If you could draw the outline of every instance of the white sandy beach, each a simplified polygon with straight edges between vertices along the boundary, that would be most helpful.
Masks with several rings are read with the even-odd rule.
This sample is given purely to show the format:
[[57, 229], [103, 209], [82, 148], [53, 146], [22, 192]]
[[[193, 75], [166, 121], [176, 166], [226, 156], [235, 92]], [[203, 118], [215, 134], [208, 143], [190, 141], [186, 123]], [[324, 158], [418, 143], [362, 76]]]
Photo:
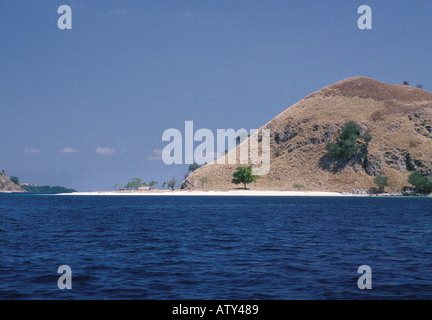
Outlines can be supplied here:
[[187, 191], [177, 190], [173, 191], [163, 190], [156, 190], [152, 191], [143, 192], [135, 191], [106, 191], [84, 192], [78, 192], [59, 195], [88, 195], [95, 196], [93, 195], [116, 196], [147, 196], [325, 196], [329, 197], [342, 196], [354, 196], [354, 194], [331, 192], [309, 191], [290, 191], [248, 190], [213, 191]]

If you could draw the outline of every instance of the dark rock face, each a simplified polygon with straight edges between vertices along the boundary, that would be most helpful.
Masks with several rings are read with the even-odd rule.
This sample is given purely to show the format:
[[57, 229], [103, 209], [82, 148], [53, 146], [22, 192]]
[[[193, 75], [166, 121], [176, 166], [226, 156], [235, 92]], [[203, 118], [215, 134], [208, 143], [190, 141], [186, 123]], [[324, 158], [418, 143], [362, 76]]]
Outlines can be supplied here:
[[397, 170], [416, 171], [425, 171], [421, 169], [431, 168], [432, 164], [432, 161], [428, 161], [413, 159], [411, 154], [406, 150], [395, 148], [394, 150], [385, 152], [384, 155], [384, 161], [388, 166]]
[[279, 145], [284, 143], [289, 140], [292, 139], [297, 136], [298, 133], [293, 130], [294, 129], [289, 128], [287, 131], [283, 132], [279, 132], [275, 134], [274, 138], [275, 142]]
[[373, 176], [375, 176], [382, 171], [383, 167], [382, 163], [382, 159], [378, 156], [374, 155], [368, 155], [365, 160], [364, 163], [364, 168], [367, 174]]

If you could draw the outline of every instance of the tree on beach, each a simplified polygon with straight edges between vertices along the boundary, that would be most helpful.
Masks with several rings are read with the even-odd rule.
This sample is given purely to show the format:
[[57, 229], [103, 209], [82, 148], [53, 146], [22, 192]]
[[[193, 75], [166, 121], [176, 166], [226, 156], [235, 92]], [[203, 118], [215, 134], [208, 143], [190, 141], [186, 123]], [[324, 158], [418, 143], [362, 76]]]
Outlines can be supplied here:
[[113, 188], [117, 190], [121, 190], [125, 188], [123, 186], [119, 184], [115, 184]]
[[150, 189], [157, 185], [157, 182], [155, 181], [151, 181], [148, 186], [150, 187]]
[[162, 184], [162, 188], [164, 188], [166, 186], [167, 188], [171, 188], [171, 190], [174, 190], [175, 186], [177, 182], [176, 178], [173, 175], [170, 180], [167, 181]]
[[171, 179], [167, 181], [167, 186], [173, 190], [174, 190], [175, 186], [177, 182], [177, 181], [174, 176], [172, 177], [171, 178]]
[[137, 189], [142, 186], [148, 186], [147, 183], [143, 182], [140, 178], [133, 177], [135, 178], [131, 178], [131, 179], [125, 187], [127, 189]]
[[258, 175], [253, 175], [252, 170], [252, 166], [244, 167], [238, 166], [233, 174], [232, 184], [233, 183], [235, 184], [239, 184], [243, 183], [244, 185], [244, 189], [247, 189], [247, 184], [251, 183], [256, 181], [259, 177]]

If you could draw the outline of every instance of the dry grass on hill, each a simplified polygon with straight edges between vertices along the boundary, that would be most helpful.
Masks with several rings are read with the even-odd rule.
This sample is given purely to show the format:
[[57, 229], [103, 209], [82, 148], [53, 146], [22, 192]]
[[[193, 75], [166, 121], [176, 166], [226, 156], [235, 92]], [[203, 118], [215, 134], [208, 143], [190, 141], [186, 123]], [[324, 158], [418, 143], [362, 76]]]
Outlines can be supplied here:
[[[251, 190], [295, 190], [294, 184], [301, 184], [306, 187], [302, 190], [350, 192], [356, 189], [369, 190], [375, 186], [373, 179], [377, 174], [383, 174], [389, 177], [388, 191], [399, 191], [408, 185], [407, 178], [411, 171], [432, 172], [432, 93], [419, 89], [403, 85], [393, 85], [362, 77], [357, 77], [341, 81], [313, 93], [284, 111], [261, 128], [271, 129], [271, 168], [268, 174], [260, 177], [258, 181], [248, 186]], [[336, 140], [344, 124], [352, 120], [359, 124], [364, 132], [371, 133], [372, 139], [368, 144], [366, 158], [356, 157], [344, 164], [338, 164], [327, 156], [326, 144]], [[227, 190], [239, 187], [231, 183], [232, 175], [237, 165], [221, 165], [213, 163], [199, 168], [188, 177], [189, 189], [203, 190]], [[208, 181], [203, 188], [199, 182], [193, 188], [192, 183], [198, 181], [201, 177], [207, 177]], [[230, 152], [236, 152], [238, 148]]]

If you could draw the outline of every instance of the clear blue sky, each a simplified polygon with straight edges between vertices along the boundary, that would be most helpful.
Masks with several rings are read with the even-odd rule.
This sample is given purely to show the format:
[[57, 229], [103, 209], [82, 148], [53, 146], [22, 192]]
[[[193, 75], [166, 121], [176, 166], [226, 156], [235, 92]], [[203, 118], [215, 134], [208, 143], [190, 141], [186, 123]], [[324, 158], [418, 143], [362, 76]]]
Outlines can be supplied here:
[[[223, 129], [258, 128], [310, 93], [337, 81], [353, 76], [365, 76], [389, 83], [402, 83], [405, 79], [413, 85], [422, 84], [426, 90], [432, 90], [432, 18], [432, 4], [431, 0], [401, 1], [371, 1], [243, 0], [159, 1], [2, 0], [0, 4], [0, 129], [0, 168], [24, 182], [72, 187], [82, 191], [111, 189], [115, 183], [125, 183], [132, 177], [164, 182], [173, 174], [181, 181], [188, 165], [167, 166], [157, 159], [157, 152], [167, 144], [161, 140], [164, 129], [175, 128], [183, 131], [185, 120], [193, 120], [196, 128]], [[363, 4], [370, 5], [373, 11], [373, 30], [359, 30], [357, 8]], [[59, 30], [57, 8], [64, 4], [72, 7], [72, 30]]]

